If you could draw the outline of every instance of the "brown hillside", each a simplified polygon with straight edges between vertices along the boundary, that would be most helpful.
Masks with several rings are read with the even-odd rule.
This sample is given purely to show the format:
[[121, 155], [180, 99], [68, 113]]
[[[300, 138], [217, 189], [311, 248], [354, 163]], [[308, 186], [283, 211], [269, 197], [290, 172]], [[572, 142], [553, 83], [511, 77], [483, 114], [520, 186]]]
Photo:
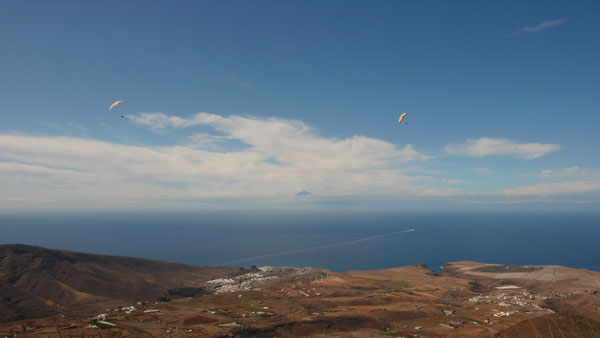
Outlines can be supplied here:
[[91, 254], [49, 249], [34, 246], [20, 245], [0, 245], [0, 321], [7, 321], [31, 317], [40, 317], [58, 313], [65, 309], [79, 311], [102, 309], [109, 305], [129, 302], [152, 300], [167, 294], [169, 289], [197, 285], [202, 281], [227, 275], [238, 270], [234, 268], [216, 268], [198, 267], [182, 264], [136, 258]]
[[[442, 272], [431, 271], [421, 264], [381, 270], [338, 273], [312, 268], [261, 267], [214, 270], [222, 274], [230, 272], [227, 277], [208, 281], [173, 285], [202, 276], [203, 269], [169, 263], [127, 258], [80, 254], [37, 248], [14, 252], [12, 246], [3, 267], [18, 279], [5, 279], [3, 286], [12, 294], [3, 294], [3, 312], [20, 310], [24, 313], [39, 316], [45, 311], [57, 311], [50, 299], [60, 304], [63, 314], [41, 318], [0, 323], [0, 336], [37, 337], [142, 337], [315, 337], [345, 338], [394, 337], [533, 337], [539, 338], [600, 337], [600, 272], [557, 266], [518, 266], [469, 262], [448, 263]], [[122, 274], [121, 283], [131, 288], [140, 287], [155, 296], [165, 289], [173, 301], [165, 302], [121, 303], [124, 307], [109, 305], [120, 300], [81, 291], [92, 282], [114, 285], [116, 293], [127, 294], [127, 290], [112, 280]], [[32, 292], [14, 286], [27, 280]], [[97, 305], [97, 312], [82, 316], [81, 308], [89, 310]], [[36, 272], [40, 279], [35, 283], [27, 273]], [[181, 270], [181, 278], [174, 280], [165, 275], [177, 275]], [[50, 296], [40, 297], [41, 291], [49, 292]], [[159, 283], [165, 283], [163, 288], [155, 287]], [[77, 284], [70, 280], [78, 276]], [[92, 274], [99, 274], [105, 278], [101, 279]]]
[[527, 319], [501, 332], [499, 337], [521, 337], [525, 338], [550, 337], [571, 337], [588, 338], [600, 337], [600, 323], [591, 319], [578, 315], [569, 313], [563, 314], [554, 314], [532, 319]]

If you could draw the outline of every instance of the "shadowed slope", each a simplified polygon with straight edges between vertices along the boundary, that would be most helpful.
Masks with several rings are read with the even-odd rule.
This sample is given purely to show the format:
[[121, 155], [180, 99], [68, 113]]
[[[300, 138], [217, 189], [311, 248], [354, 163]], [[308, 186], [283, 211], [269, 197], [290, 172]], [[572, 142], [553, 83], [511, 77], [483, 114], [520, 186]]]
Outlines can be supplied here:
[[207, 268], [145, 259], [71, 252], [24, 245], [0, 245], [0, 318], [5, 321], [31, 317], [45, 316], [57, 313], [64, 309], [79, 311], [102, 309], [109, 305], [125, 302], [152, 300], [167, 294], [169, 289], [196, 285], [201, 281], [223, 276], [238, 270], [234, 268]]

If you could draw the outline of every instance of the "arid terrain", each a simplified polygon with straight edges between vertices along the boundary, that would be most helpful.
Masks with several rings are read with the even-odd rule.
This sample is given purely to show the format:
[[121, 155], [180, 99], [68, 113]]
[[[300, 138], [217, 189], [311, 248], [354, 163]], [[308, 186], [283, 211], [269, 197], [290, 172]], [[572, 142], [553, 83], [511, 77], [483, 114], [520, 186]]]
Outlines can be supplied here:
[[591, 337], [600, 337], [600, 272], [556, 266], [515, 266], [469, 262], [447, 263], [441, 272], [434, 272], [421, 264], [377, 271], [350, 271], [339, 273], [309, 268], [248, 267], [242, 268], [204, 268], [140, 259], [76, 253], [24, 246], [0, 245], [0, 276], [2, 304], [0, 336], [39, 337], [293, 337]]

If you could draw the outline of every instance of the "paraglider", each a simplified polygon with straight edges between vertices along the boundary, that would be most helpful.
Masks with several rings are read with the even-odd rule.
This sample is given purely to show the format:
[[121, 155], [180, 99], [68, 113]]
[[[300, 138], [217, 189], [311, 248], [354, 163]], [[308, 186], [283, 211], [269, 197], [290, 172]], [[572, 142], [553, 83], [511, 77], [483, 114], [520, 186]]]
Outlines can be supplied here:
[[[400, 124], [402, 124], [402, 122], [407, 114], [408, 113], [402, 113], [398, 120], [399, 125]], [[405, 124], [407, 124], [406, 122]]]
[[[109, 108], [109, 111], [112, 111], [114, 107], [115, 108], [118, 104], [119, 105], [123, 103], [127, 103], [124, 101], [118, 101], [114, 102]], [[126, 116], [122, 115], [121, 114], [121, 118], [123, 118]]]
[[120, 104], [125, 103], [127, 102], [124, 101], [118, 101], [114, 102], [109, 108], [109, 111], [112, 111], [114, 107], [115, 107]]

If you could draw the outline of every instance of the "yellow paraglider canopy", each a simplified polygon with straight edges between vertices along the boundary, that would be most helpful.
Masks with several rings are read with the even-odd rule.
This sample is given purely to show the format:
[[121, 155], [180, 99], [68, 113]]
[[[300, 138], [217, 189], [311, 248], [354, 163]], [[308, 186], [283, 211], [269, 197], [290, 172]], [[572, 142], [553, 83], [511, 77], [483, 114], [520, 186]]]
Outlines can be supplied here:
[[400, 124], [401, 124], [403, 120], [407, 114], [408, 113], [404, 113], [399, 117], [398, 122]]

